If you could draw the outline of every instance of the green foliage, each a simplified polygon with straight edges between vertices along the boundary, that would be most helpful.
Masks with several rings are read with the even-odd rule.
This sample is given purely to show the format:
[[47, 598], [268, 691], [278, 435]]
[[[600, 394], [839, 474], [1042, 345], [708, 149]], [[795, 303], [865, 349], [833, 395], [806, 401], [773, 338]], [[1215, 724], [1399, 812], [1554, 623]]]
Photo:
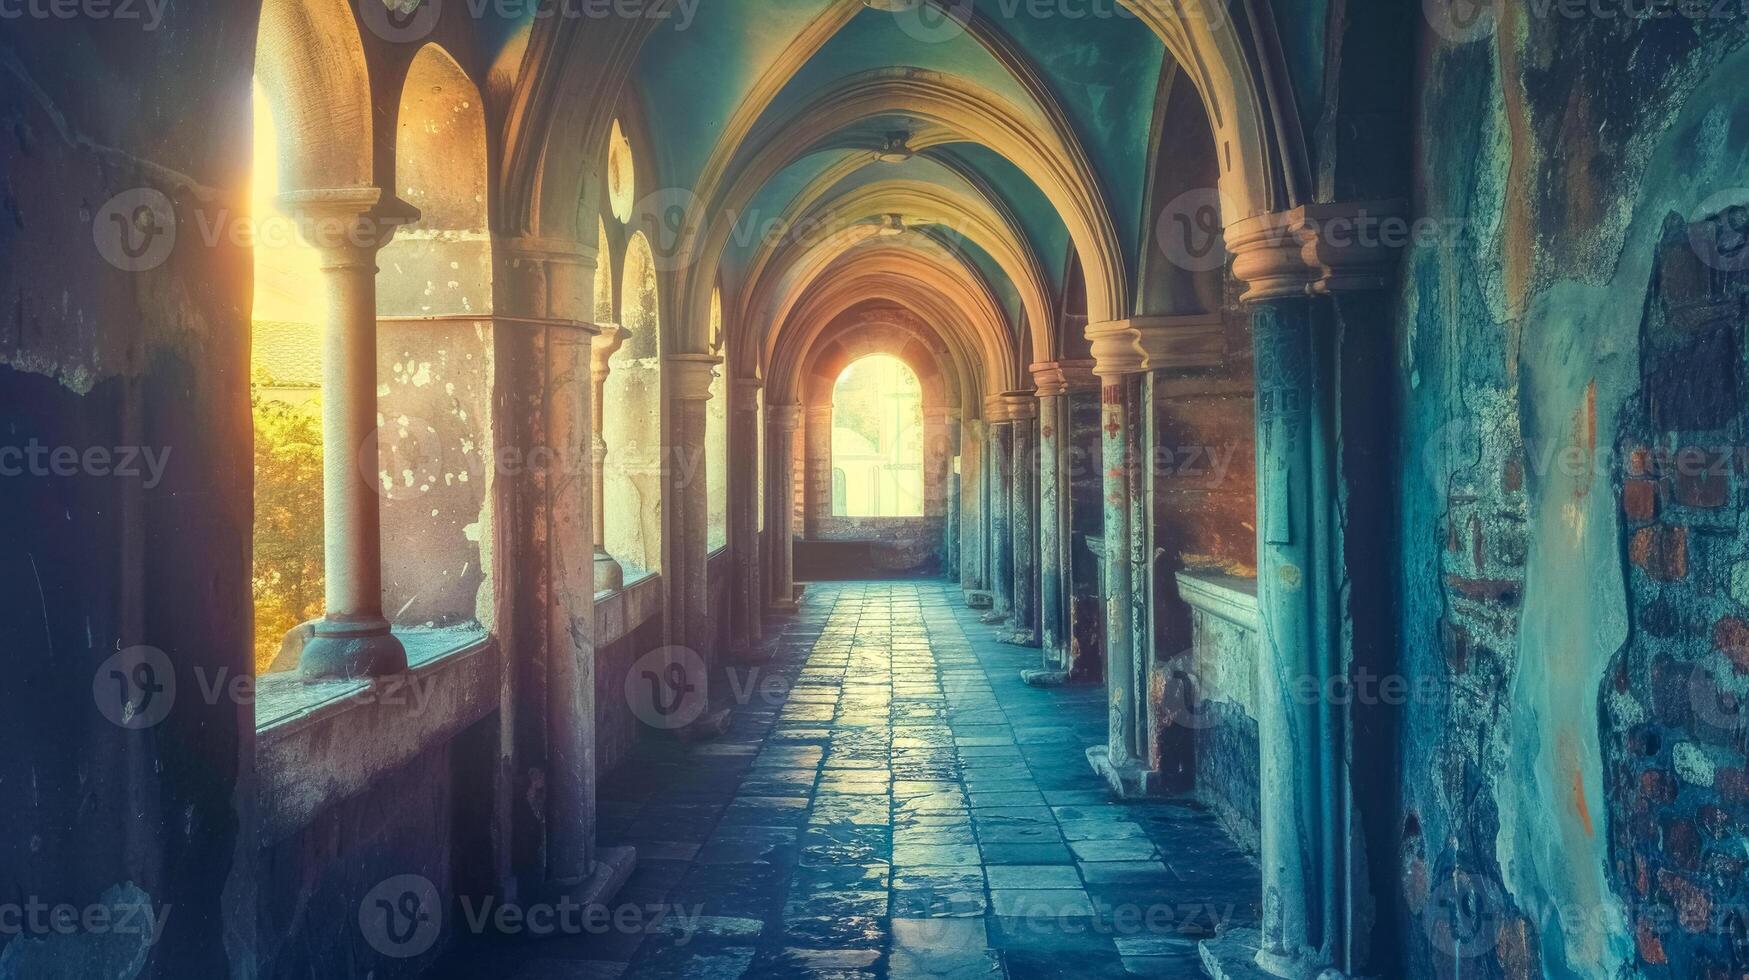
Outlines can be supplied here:
[[254, 643], [257, 673], [265, 673], [279, 651], [282, 638], [296, 626], [321, 614], [324, 593], [322, 436], [319, 405], [295, 406], [254, 392], [251, 399], [254, 428], [254, 515], [252, 588], [255, 613]]

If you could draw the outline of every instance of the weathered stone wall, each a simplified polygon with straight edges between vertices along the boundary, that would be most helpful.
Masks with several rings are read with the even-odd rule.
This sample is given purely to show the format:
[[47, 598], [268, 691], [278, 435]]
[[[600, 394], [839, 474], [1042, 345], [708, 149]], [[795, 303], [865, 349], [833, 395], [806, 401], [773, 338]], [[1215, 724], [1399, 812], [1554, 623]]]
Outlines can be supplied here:
[[798, 540], [795, 545], [796, 574], [799, 580], [878, 578], [936, 573], [940, 566], [941, 547], [946, 527], [945, 517], [895, 518], [862, 518], [827, 516], [816, 519], [811, 540]]
[[1194, 796], [1212, 810], [1236, 842], [1254, 853], [1259, 845], [1260, 760], [1257, 717], [1258, 630], [1255, 580], [1210, 573], [1183, 573], [1177, 576], [1177, 589], [1189, 611], [1191, 655], [1160, 667], [1160, 689], [1182, 728], [1191, 734]]
[[599, 773], [609, 773], [622, 762], [647, 729], [633, 714], [626, 692], [627, 679], [639, 657], [663, 646], [664, 635], [662, 579], [652, 576], [632, 583], [625, 590], [596, 602], [596, 756]]
[[1686, 447], [1730, 451], [1744, 431], [1737, 386], [1743, 367], [1742, 212], [1726, 210], [1749, 199], [1749, 121], [1743, 97], [1745, 19], [1737, 5], [1687, 5], [1696, 15], [1643, 18], [1547, 13], [1510, 3], [1474, 26], [1439, 24], [1426, 32], [1416, 154], [1419, 199], [1400, 300], [1401, 522], [1402, 815], [1398, 915], [1406, 972], [1421, 977], [1738, 977], [1749, 965], [1744, 935], [1744, 666], [1735, 625], [1749, 608], [1731, 584], [1746, 542], [1736, 464], [1688, 478], [1646, 462]]
[[528, 472], [554, 472], [586, 461], [560, 459], [554, 452], [527, 459], [498, 454], [490, 428], [494, 374], [492, 326], [489, 321], [446, 319], [429, 320], [388, 319], [378, 322], [378, 479], [384, 550], [384, 610], [396, 625], [415, 627], [491, 621], [491, 490], [498, 475], [521, 479]]

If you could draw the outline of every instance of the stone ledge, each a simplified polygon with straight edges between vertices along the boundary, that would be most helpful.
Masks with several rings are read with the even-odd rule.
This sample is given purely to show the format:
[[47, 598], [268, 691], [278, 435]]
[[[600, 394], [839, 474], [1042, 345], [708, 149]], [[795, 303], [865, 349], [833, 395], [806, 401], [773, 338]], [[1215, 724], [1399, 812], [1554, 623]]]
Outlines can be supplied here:
[[1206, 940], [1199, 944], [1199, 951], [1204, 970], [1212, 980], [1281, 980], [1258, 966], [1255, 960], [1261, 946], [1261, 935], [1256, 929], [1234, 929], [1214, 939]]
[[[303, 686], [295, 677], [263, 679], [263, 695], [272, 698], [274, 716], [256, 733], [256, 764], [259, 843], [266, 845], [296, 832], [329, 807], [368, 788], [379, 776], [409, 763], [422, 752], [442, 744], [498, 707], [502, 664], [496, 640], [480, 632], [466, 645], [431, 653], [409, 643], [412, 663], [407, 674], [375, 681]], [[289, 681], [320, 700], [303, 706], [290, 705], [283, 698], [298, 692], [277, 690]]]
[[1218, 573], [1206, 572], [1179, 572], [1176, 577], [1181, 598], [1191, 607], [1254, 632], [1259, 629], [1259, 611], [1256, 581]]

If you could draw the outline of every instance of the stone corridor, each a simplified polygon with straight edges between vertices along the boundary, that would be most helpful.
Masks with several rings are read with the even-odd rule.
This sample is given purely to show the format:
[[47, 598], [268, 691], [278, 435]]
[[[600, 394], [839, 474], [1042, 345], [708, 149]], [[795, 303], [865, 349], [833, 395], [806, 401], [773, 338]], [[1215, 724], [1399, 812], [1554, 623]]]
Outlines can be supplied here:
[[1195, 943], [1221, 926], [1255, 926], [1258, 886], [1256, 867], [1229, 843], [1208, 813], [1173, 803], [1114, 804], [1083, 753], [1105, 737], [1101, 687], [1031, 688], [1018, 681], [1038, 652], [999, 643], [951, 587], [930, 582], [812, 585], [803, 611], [767, 641], [774, 658], [764, 668], [731, 668], [732, 727], [724, 738], [699, 745], [653, 740], [601, 790], [603, 844], [635, 844], [640, 863], [615, 904], [675, 910], [663, 924], [643, 915], [636, 929], [521, 944], [483, 943], [451, 975], [553, 978], [1012, 977], [1200, 977]]

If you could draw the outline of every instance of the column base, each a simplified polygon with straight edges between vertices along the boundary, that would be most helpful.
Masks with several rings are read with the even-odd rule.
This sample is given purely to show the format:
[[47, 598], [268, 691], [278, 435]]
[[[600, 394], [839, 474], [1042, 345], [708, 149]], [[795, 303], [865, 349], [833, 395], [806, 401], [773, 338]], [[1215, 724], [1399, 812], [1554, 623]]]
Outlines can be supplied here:
[[408, 664], [404, 647], [392, 633], [386, 620], [356, 622], [324, 619], [315, 623], [312, 632], [299, 653], [298, 670], [305, 683], [387, 676], [408, 672]]
[[594, 587], [596, 592], [617, 591], [624, 588], [624, 571], [620, 563], [605, 552], [597, 549], [594, 559]]
[[1255, 929], [1234, 929], [1199, 944], [1199, 954], [1205, 973], [1213, 980], [1350, 980], [1348, 975], [1333, 967], [1320, 967], [1308, 961], [1287, 959], [1262, 952], [1261, 932]]
[[1012, 645], [1025, 647], [1036, 648], [1040, 646], [1040, 642], [1035, 631], [1018, 631], [1003, 638], [1001, 642]]
[[1117, 764], [1111, 760], [1109, 746], [1092, 746], [1085, 751], [1090, 766], [1107, 782], [1115, 797], [1124, 800], [1142, 799], [1155, 795], [1158, 788], [1158, 772], [1133, 763]]
[[984, 624], [991, 625], [1003, 623], [1009, 619], [1010, 612], [998, 610], [993, 608], [982, 616], [979, 621]]
[[[586, 907], [593, 905], [607, 906], [611, 903], [634, 871], [637, 861], [636, 848], [629, 846], [598, 849], [594, 870], [586, 877], [573, 882], [553, 882], [541, 890], [548, 893], [549, 900], [567, 899]], [[525, 935], [534, 935], [534, 931], [525, 931]]]
[[991, 609], [994, 604], [993, 593], [983, 590], [964, 589], [963, 592], [966, 606], [971, 609]]
[[1068, 670], [1060, 668], [1041, 668], [1024, 669], [1019, 672], [1021, 680], [1027, 685], [1035, 687], [1051, 687], [1066, 686], [1069, 682], [1070, 674]]

